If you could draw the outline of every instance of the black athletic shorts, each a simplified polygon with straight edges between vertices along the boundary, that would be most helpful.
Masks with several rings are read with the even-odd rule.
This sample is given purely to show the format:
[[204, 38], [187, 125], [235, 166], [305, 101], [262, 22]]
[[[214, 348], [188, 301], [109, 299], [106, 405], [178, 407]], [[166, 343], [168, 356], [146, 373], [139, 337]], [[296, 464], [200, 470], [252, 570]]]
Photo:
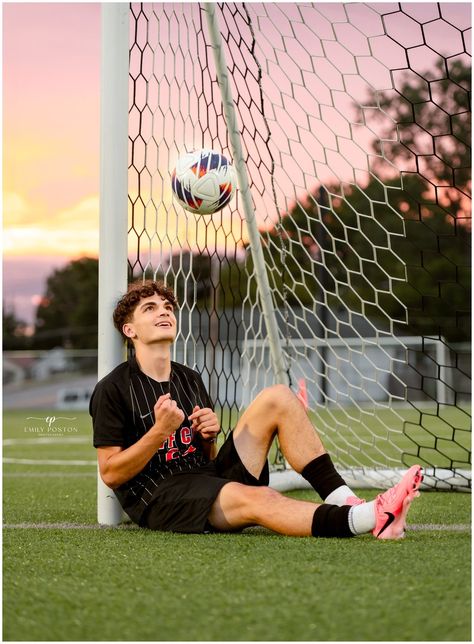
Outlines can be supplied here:
[[141, 526], [155, 530], [188, 533], [199, 533], [210, 532], [214, 530], [207, 520], [211, 507], [223, 486], [232, 481], [254, 486], [266, 486], [269, 482], [269, 471], [267, 461], [258, 480], [247, 471], [236, 450], [231, 432], [219, 451], [215, 460], [201, 467], [184, 472], [178, 472], [161, 482], [155, 492], [140, 522]]

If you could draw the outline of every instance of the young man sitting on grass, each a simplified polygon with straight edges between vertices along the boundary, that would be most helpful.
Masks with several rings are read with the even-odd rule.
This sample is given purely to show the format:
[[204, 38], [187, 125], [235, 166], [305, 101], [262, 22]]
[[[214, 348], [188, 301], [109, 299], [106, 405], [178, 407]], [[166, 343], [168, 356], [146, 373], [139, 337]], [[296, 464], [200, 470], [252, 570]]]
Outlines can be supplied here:
[[[282, 534], [295, 536], [346, 537], [371, 532], [379, 539], [398, 539], [404, 536], [407, 511], [423, 479], [421, 466], [412, 466], [399, 483], [369, 503], [357, 498], [336, 470], [302, 404], [287, 386], [277, 385], [264, 389], [248, 407], [217, 453], [216, 440], [221, 428], [200, 375], [186, 366], [171, 361], [170, 349], [178, 331], [174, 310], [177, 304], [174, 293], [160, 282], [148, 281], [132, 283], [114, 310], [114, 325], [134, 348], [134, 356], [117, 367], [97, 384], [90, 405], [101, 478], [115, 493], [126, 513], [141, 526], [156, 530], [195, 533], [218, 531], [236, 531], [251, 525], [260, 525]], [[284, 455], [294, 470], [302, 474], [325, 502], [321, 504], [291, 499], [269, 488], [268, 451], [277, 434]]]

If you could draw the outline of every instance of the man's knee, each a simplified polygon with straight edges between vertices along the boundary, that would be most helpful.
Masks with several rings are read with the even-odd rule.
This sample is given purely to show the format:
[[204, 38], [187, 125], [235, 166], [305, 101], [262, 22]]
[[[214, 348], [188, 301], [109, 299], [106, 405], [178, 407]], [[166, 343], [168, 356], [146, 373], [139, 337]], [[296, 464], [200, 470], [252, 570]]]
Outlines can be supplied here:
[[280, 493], [273, 489], [267, 486], [245, 486], [245, 503], [246, 513], [251, 523], [258, 523], [261, 515], [262, 509], [269, 510], [267, 509], [281, 497]]
[[228, 494], [227, 495], [231, 504], [245, 508], [251, 508], [255, 505], [259, 505], [263, 503], [270, 502], [281, 495], [277, 491], [267, 486], [246, 485], [246, 484], [232, 482], [223, 488]]
[[212, 507], [208, 518], [211, 524], [215, 527], [222, 530], [231, 530], [240, 528], [257, 523], [261, 512], [261, 508], [272, 502], [279, 494], [274, 490], [265, 486], [250, 486], [235, 482], [231, 482], [223, 487]]
[[279, 411], [287, 408], [289, 403], [295, 401], [296, 396], [288, 386], [281, 384], [276, 384], [263, 389], [259, 396], [261, 400], [262, 404], [264, 404], [271, 410], [275, 410]]

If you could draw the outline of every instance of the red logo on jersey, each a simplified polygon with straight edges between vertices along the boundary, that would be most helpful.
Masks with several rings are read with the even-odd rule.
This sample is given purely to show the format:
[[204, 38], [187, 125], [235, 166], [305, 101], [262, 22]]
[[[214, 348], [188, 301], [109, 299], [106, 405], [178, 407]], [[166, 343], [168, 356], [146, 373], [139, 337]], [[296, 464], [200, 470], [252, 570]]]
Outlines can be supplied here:
[[180, 431], [181, 435], [181, 442], [185, 445], [189, 445], [185, 452], [181, 453], [183, 457], [191, 453], [196, 451], [196, 448], [191, 444], [193, 435], [193, 430], [188, 427], [182, 427]]
[[[191, 444], [193, 435], [193, 430], [189, 427], [182, 427], [168, 437], [159, 449], [161, 451], [165, 451], [165, 460], [168, 462], [181, 456], [185, 456], [196, 451], [196, 448]], [[177, 439], [184, 446], [189, 446], [182, 453], [177, 445]]]
[[181, 435], [181, 442], [186, 445], [192, 444], [191, 443], [193, 435], [193, 431], [191, 428], [187, 427], [182, 427], [180, 431]]
[[176, 444], [176, 437], [174, 432], [167, 438], [162, 447], [166, 450], [165, 456], [166, 462], [168, 462], [178, 457], [179, 455], [179, 450]]

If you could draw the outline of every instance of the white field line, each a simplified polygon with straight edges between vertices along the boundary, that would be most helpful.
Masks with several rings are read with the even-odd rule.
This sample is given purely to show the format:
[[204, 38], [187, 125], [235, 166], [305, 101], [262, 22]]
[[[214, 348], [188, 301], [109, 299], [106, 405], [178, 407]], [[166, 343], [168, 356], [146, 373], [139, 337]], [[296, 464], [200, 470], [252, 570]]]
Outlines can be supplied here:
[[37, 436], [39, 437], [21, 438], [7, 438], [3, 439], [3, 446], [25, 445], [32, 444], [38, 445], [47, 444], [87, 444], [91, 443], [91, 438], [83, 436]]
[[[44, 437], [18, 438], [8, 438], [3, 440], [3, 446], [28, 445], [74, 444], [90, 444], [90, 438], [81, 436], [75, 437], [53, 436], [48, 436]], [[23, 458], [3, 457], [3, 464], [34, 465], [79, 466], [97, 466], [97, 460], [78, 460], [56, 459], [31, 459]]]
[[89, 477], [97, 477], [97, 471], [88, 471], [80, 470], [75, 472], [56, 471], [54, 472], [47, 471], [23, 472], [3, 472], [3, 478], [55, 478], [76, 477], [76, 478]]
[[458, 532], [471, 532], [471, 524], [414, 524], [407, 526], [407, 532], [414, 531], [435, 531]]
[[97, 460], [72, 460], [50, 459], [28, 459], [3, 457], [3, 463], [6, 464], [37, 465], [46, 465], [69, 466], [73, 465], [78, 466], [88, 466], [97, 465]]
[[140, 529], [139, 526], [131, 522], [123, 523], [117, 526], [112, 526], [102, 525], [97, 523], [93, 524], [81, 524], [65, 522], [51, 523], [41, 523], [43, 522], [36, 523], [22, 522], [24, 523], [8, 524], [3, 524], [3, 529], [56, 529], [67, 530], [71, 529], [88, 530], [120, 529]]
[[[25, 522], [21, 523], [4, 524], [3, 529], [73, 529], [85, 530], [122, 529], [139, 529], [139, 526], [129, 522], [120, 524], [119, 526], [108, 526], [97, 524], [81, 524], [64, 522], [60, 523], [36, 523]], [[408, 527], [407, 532], [413, 531], [422, 532], [440, 531], [445, 532], [471, 532], [471, 524], [415, 524]], [[273, 534], [270, 530], [262, 529], [264, 531]], [[249, 530], [259, 529], [254, 527]]]

